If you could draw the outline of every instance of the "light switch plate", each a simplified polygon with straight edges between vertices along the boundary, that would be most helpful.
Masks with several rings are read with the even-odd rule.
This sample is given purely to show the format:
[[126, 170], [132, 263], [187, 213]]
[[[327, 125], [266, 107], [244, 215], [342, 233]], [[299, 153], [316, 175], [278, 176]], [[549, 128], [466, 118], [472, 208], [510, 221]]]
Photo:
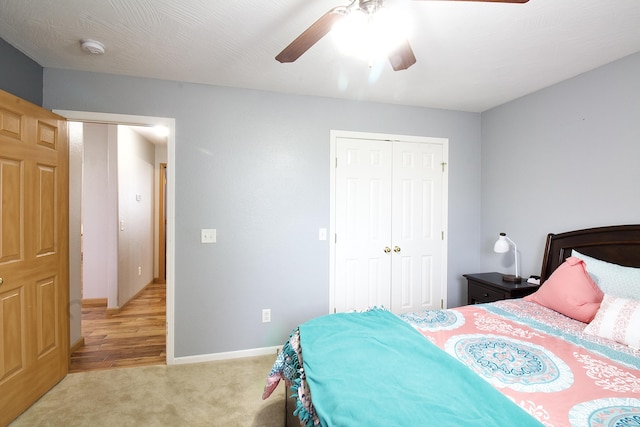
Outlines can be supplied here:
[[216, 229], [201, 229], [201, 243], [216, 243]]
[[327, 229], [325, 228], [320, 228], [319, 231], [319, 240], [322, 241], [327, 240]]

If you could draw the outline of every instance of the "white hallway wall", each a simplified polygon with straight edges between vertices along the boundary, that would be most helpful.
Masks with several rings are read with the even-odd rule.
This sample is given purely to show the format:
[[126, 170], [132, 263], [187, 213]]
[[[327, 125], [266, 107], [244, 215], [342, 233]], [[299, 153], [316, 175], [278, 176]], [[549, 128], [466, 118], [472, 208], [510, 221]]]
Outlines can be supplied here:
[[83, 299], [108, 299], [108, 308], [116, 308], [122, 306], [153, 280], [154, 257], [157, 253], [154, 244], [154, 231], [156, 212], [154, 166], [156, 161], [155, 146], [128, 127], [111, 124], [85, 123], [84, 128], [83, 204], [84, 253], [83, 284]]
[[126, 126], [117, 126], [118, 152], [118, 218], [120, 227], [118, 234], [118, 306], [121, 307], [147, 285], [153, 282], [154, 250], [154, 208], [155, 204], [154, 175], [155, 149], [154, 145]]
[[113, 234], [117, 229], [117, 203], [114, 208], [110, 195], [117, 191], [117, 180], [113, 179], [117, 174], [117, 162], [114, 158], [117, 143], [115, 126], [92, 123], [84, 123], [83, 129], [82, 213], [83, 231], [83, 276], [82, 299], [107, 299], [109, 308], [117, 308], [117, 247], [113, 243]]

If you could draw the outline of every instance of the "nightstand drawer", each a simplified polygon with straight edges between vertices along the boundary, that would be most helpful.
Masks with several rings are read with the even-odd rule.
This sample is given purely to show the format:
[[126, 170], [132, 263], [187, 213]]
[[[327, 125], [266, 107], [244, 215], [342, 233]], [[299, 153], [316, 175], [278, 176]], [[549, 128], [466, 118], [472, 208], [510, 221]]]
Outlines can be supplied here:
[[468, 290], [469, 296], [469, 300], [475, 303], [484, 303], [496, 301], [505, 299], [505, 293], [483, 286], [477, 283], [474, 283], [473, 286], [469, 286]]

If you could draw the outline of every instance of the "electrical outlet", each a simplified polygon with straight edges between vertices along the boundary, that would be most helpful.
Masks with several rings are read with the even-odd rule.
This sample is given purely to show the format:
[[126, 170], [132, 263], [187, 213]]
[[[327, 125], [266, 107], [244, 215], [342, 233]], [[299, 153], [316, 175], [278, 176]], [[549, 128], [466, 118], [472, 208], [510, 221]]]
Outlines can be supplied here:
[[271, 310], [269, 309], [263, 309], [262, 312], [262, 321], [263, 323], [267, 323], [271, 321]]
[[141, 276], [142, 272], [141, 266], [138, 266], [138, 276]]

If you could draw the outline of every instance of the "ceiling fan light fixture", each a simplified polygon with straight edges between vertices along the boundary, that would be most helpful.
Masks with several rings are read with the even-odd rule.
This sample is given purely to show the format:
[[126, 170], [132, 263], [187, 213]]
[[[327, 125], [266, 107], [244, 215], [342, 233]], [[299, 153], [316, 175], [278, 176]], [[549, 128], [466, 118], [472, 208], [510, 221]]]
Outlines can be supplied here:
[[349, 12], [332, 27], [331, 34], [332, 38], [335, 44], [342, 53], [349, 55], [356, 55], [362, 48], [364, 41], [364, 35], [366, 31], [368, 16], [358, 8], [357, 10]]
[[348, 9], [346, 15], [333, 26], [331, 33], [335, 44], [345, 54], [361, 58], [369, 61], [387, 57], [389, 53], [407, 38], [408, 19], [398, 11], [379, 6], [374, 9], [363, 10], [362, 8]]
[[[381, 56], [383, 52], [387, 54], [388, 59], [394, 71], [406, 70], [416, 63], [416, 58], [409, 42], [407, 28], [411, 22], [410, 15], [403, 5], [407, 2], [399, 1], [393, 5], [395, 11], [400, 6], [404, 19], [399, 20], [400, 24], [395, 33], [378, 36], [358, 36], [348, 41], [337, 41], [336, 44], [341, 48], [349, 50], [367, 58], [371, 67], [377, 56]], [[290, 63], [296, 60], [330, 32], [337, 23], [343, 20], [353, 12], [359, 11], [371, 18], [382, 9], [384, 0], [351, 0], [350, 5], [333, 7], [306, 29], [274, 58], [281, 63]], [[468, 1], [506, 3], [525, 3], [529, 0], [452, 0], [456, 1]], [[343, 31], [343, 34], [349, 34], [351, 31]]]
[[372, 18], [370, 27], [371, 33], [371, 37], [375, 39], [376, 44], [382, 46], [385, 56], [392, 50], [396, 48], [401, 42], [407, 39], [409, 35], [410, 21], [409, 17], [402, 14], [400, 10], [396, 9], [383, 7], [379, 9], [377, 13]]

